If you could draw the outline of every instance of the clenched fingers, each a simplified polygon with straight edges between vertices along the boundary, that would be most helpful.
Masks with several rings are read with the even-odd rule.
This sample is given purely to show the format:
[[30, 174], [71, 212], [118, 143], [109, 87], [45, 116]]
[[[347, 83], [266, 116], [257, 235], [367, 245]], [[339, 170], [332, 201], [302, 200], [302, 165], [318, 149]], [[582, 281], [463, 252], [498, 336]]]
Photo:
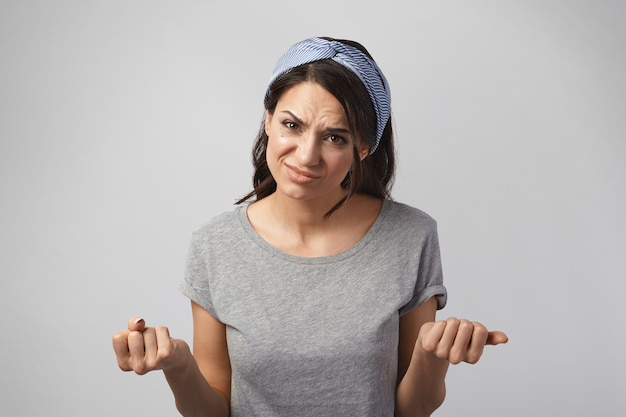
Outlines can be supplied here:
[[128, 358], [131, 369], [140, 375], [146, 374], [149, 370], [146, 364], [146, 343], [149, 347], [152, 344], [150, 338], [152, 337], [150, 329], [146, 329], [142, 332], [138, 331], [130, 331], [127, 338], [128, 342], [129, 358]]
[[481, 324], [477, 322], [471, 322], [472, 329], [468, 345], [467, 347], [463, 361], [472, 364], [476, 364], [481, 357], [487, 340], [488, 332], [487, 328]]
[[124, 371], [133, 371], [141, 375], [153, 370], [162, 369], [173, 354], [173, 344], [168, 331], [167, 327], [146, 327], [143, 319], [131, 318], [128, 324], [128, 329], [117, 333], [113, 337], [113, 346], [116, 354], [119, 367]]
[[114, 351], [115, 351], [118, 365], [123, 371], [130, 371], [133, 369], [130, 365], [130, 355], [128, 345], [128, 335], [130, 332], [129, 330], [125, 330], [119, 332], [114, 335], [112, 339]]
[[114, 335], [112, 339], [114, 351], [115, 351], [119, 367], [125, 371], [129, 371], [133, 370], [131, 362], [131, 357], [129, 343], [129, 337], [132, 332], [140, 332], [144, 330], [145, 326], [145, 321], [141, 318], [134, 316], [129, 319], [127, 329], [119, 332]]
[[143, 333], [144, 337], [144, 348], [145, 352], [143, 364], [147, 370], [163, 369], [173, 352], [173, 344], [167, 328], [160, 326], [147, 328]]
[[[452, 350], [454, 346], [455, 340], [457, 340], [457, 334], [459, 329], [460, 321], [453, 318], [451, 318], [445, 321], [445, 327], [443, 333], [439, 342], [434, 352], [437, 357], [450, 360], [450, 355]], [[457, 343], [458, 346], [458, 340]]]
[[485, 344], [492, 344], [505, 343], [508, 339], [504, 333], [500, 332], [488, 332], [487, 328], [480, 323], [462, 319], [450, 318], [444, 321], [439, 321], [435, 323], [427, 323], [422, 327], [419, 338], [421, 346], [424, 350], [433, 354], [438, 358], [447, 360], [454, 365], [462, 362], [474, 364], [481, 358]]

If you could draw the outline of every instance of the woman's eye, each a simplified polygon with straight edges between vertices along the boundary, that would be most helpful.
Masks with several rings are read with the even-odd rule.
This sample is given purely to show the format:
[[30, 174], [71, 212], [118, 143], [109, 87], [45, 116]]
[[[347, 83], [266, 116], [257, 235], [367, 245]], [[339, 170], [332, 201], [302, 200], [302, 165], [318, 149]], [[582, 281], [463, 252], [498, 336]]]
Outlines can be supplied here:
[[283, 121], [284, 126], [288, 128], [289, 129], [295, 129], [297, 128], [297, 124], [291, 121], [285, 121], [284, 123]]
[[343, 137], [335, 135], [331, 135], [326, 139], [330, 142], [336, 144], [341, 144], [346, 143], [346, 141]]

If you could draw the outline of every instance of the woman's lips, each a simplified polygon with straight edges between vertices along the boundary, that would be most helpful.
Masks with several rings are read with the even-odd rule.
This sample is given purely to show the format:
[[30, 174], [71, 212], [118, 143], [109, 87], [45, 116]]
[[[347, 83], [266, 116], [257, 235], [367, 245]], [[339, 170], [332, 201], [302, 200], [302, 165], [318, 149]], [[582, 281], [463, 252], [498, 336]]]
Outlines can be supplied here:
[[285, 165], [288, 177], [293, 181], [300, 184], [306, 184], [314, 181], [320, 177], [312, 173], [301, 170], [289, 164], [285, 163]]

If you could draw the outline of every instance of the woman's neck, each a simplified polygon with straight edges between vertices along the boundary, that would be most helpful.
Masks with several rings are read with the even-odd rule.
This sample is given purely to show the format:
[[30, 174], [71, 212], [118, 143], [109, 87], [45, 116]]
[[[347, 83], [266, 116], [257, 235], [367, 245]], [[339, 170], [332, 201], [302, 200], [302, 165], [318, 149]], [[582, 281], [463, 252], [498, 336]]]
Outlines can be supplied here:
[[291, 254], [302, 256], [325, 256], [341, 252], [356, 244], [367, 232], [376, 219], [380, 211], [381, 200], [362, 195], [356, 195], [347, 200], [329, 216], [326, 215], [333, 205], [325, 204], [314, 204], [308, 201], [289, 199], [283, 199], [278, 195], [273, 194], [248, 207], [248, 217], [252, 226], [263, 239], [276, 248]]

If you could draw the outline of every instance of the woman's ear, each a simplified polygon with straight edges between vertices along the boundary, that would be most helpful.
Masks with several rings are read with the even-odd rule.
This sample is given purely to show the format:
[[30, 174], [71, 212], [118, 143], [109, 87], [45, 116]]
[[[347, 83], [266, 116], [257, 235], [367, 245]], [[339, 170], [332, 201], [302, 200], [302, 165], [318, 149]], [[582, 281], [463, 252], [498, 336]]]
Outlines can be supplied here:
[[371, 147], [369, 146], [360, 146], [358, 153], [359, 155], [360, 160], [363, 161], [369, 154]]
[[265, 118], [264, 127], [266, 135], [269, 137], [269, 132], [272, 118], [272, 114], [267, 110], [265, 112]]

